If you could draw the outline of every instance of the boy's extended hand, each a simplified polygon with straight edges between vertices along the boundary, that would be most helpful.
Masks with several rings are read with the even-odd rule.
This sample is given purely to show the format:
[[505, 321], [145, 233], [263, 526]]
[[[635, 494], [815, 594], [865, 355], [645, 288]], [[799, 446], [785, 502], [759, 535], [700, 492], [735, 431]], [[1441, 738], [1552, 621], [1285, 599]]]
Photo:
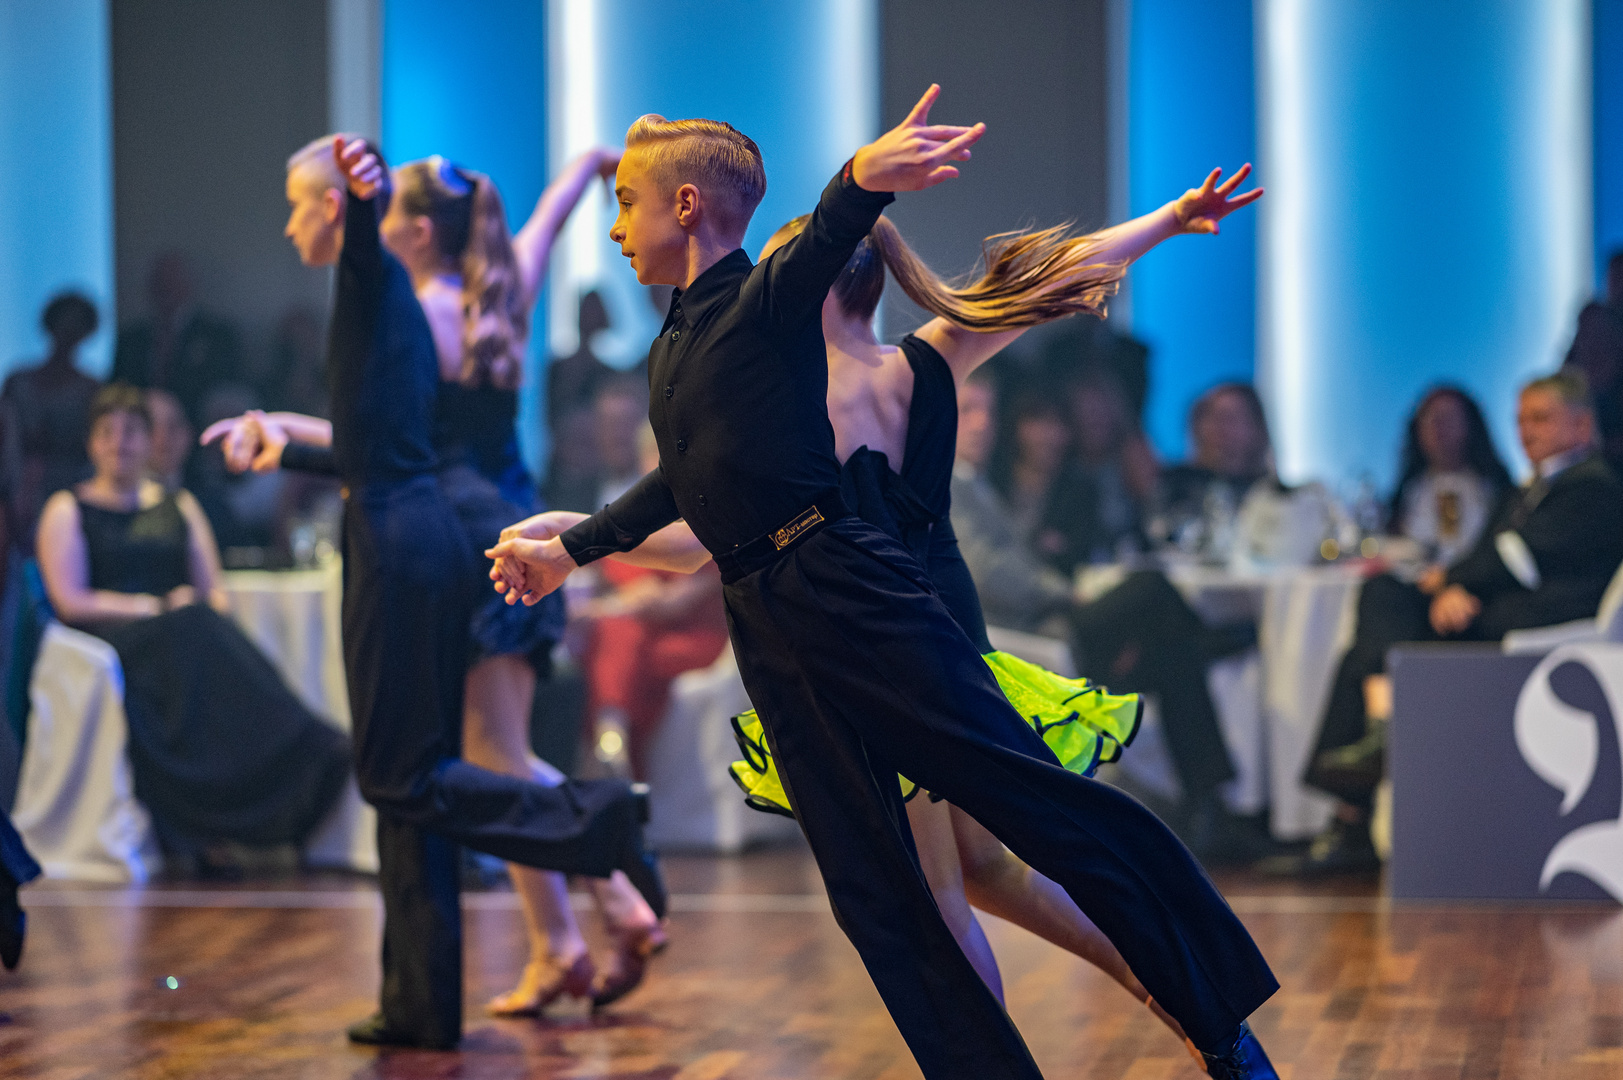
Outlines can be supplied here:
[[555, 537], [547, 540], [512, 539], [504, 540], [484, 553], [496, 562], [489, 574], [497, 592], [503, 594], [510, 605], [521, 601], [531, 607], [559, 587], [578, 566], [560, 540]]
[[1173, 211], [1183, 232], [1214, 234], [1219, 232], [1218, 222], [1232, 212], [1257, 200], [1263, 195], [1265, 189], [1257, 188], [1230, 199], [1232, 194], [1251, 172], [1252, 167], [1248, 162], [1221, 185], [1216, 184], [1222, 173], [1221, 168], [1213, 169], [1200, 188], [1189, 190], [1173, 203]]
[[933, 83], [902, 123], [858, 151], [852, 160], [852, 179], [862, 188], [872, 191], [919, 191], [958, 176], [958, 170], [948, 162], [970, 160], [970, 148], [985, 132], [984, 123], [969, 127], [928, 125], [928, 113], [940, 94], [940, 87]]

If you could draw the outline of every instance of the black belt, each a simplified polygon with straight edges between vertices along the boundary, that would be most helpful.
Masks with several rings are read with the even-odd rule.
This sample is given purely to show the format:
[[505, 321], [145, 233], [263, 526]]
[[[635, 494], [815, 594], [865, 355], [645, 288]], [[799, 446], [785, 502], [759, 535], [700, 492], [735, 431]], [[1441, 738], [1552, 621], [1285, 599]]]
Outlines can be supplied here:
[[830, 489], [815, 500], [813, 504], [776, 529], [724, 553], [714, 556], [714, 560], [720, 571], [723, 584], [730, 584], [770, 564], [790, 550], [804, 542], [832, 522], [848, 517], [850, 513], [838, 489]]

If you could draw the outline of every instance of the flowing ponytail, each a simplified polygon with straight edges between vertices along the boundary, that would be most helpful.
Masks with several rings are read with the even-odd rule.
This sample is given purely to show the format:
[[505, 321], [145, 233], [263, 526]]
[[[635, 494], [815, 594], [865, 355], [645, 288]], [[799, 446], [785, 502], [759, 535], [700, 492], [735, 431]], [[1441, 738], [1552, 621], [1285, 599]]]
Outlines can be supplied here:
[[528, 338], [529, 322], [526, 300], [500, 194], [487, 176], [474, 173], [473, 203], [467, 242], [462, 258], [464, 317], [462, 383], [470, 385], [489, 384], [504, 390], [516, 389], [523, 374], [523, 345]]
[[396, 196], [407, 214], [427, 217], [433, 222], [435, 243], [442, 258], [458, 267], [463, 281], [463, 319], [461, 383], [470, 386], [490, 385], [505, 390], [516, 389], [522, 377], [524, 344], [529, 332], [529, 315], [501, 199], [488, 176], [460, 168], [438, 155], [401, 166], [396, 174]]
[[[925, 311], [976, 332], [994, 332], [1025, 328], [1084, 312], [1103, 318], [1108, 297], [1116, 293], [1127, 264], [1094, 261], [1102, 243], [1096, 235], [1072, 236], [1067, 226], [994, 235], [984, 242], [981, 262], [985, 268], [978, 278], [954, 284], [946, 283], [917, 256], [888, 218], [882, 216], [856, 249], [831, 289], [845, 314], [865, 320], [872, 317], [882, 295], [887, 268], [907, 296]], [[779, 234], [798, 235], [810, 217], [804, 214], [785, 225]]]

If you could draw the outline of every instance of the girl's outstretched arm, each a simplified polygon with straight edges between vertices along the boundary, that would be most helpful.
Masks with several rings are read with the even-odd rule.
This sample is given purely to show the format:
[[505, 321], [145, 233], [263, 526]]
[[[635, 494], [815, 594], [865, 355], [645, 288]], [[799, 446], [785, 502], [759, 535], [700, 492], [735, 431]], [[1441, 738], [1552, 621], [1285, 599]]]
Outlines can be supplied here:
[[552, 246], [591, 181], [597, 177], [612, 180], [622, 153], [620, 149], [596, 147], [570, 161], [542, 193], [529, 219], [512, 240], [527, 303], [533, 305], [540, 289]]
[[[1252, 171], [1249, 162], [1220, 184], [1222, 169], [1214, 169], [1199, 188], [1194, 188], [1152, 212], [1079, 239], [1089, 245], [1088, 267], [1115, 266], [1124, 269], [1166, 239], [1184, 233], [1218, 234], [1221, 219], [1262, 197], [1263, 188], [1256, 188], [1237, 196], [1233, 194]], [[915, 333], [942, 354], [959, 381], [1019, 337], [1029, 326], [993, 331], [975, 330], [937, 316]], [[1065, 277], [1057, 277], [1034, 289], [1034, 293], [1061, 288], [1067, 283]]]

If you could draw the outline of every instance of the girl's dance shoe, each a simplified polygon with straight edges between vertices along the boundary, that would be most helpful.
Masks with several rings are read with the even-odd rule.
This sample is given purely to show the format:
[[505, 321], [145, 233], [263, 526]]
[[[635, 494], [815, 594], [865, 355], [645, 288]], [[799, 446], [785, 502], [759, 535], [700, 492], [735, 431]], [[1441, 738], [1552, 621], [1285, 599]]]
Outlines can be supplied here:
[[492, 999], [486, 1006], [487, 1012], [497, 1017], [537, 1017], [547, 1007], [562, 997], [585, 999], [592, 996], [596, 971], [590, 955], [584, 952], [566, 967], [549, 959], [532, 960], [527, 964], [518, 987], [512, 991]]
[[[1007, 699], [1042, 738], [1067, 770], [1090, 777], [1101, 763], [1116, 761], [1138, 732], [1142, 718], [1143, 702], [1137, 694], [1113, 695], [1084, 679], [1069, 679], [1006, 653], [996, 651], [982, 655]], [[733, 718], [734, 735], [745, 758], [732, 764], [729, 774], [744, 792], [746, 803], [756, 810], [793, 816], [759, 718], [754, 710]], [[904, 797], [911, 798], [917, 791], [916, 785], [902, 778]]]
[[645, 978], [651, 958], [665, 947], [667, 940], [664, 930], [659, 924], [647, 927], [635, 927], [617, 932], [618, 943], [613, 966], [593, 987], [591, 996], [593, 1012], [619, 1001], [637, 988]]

